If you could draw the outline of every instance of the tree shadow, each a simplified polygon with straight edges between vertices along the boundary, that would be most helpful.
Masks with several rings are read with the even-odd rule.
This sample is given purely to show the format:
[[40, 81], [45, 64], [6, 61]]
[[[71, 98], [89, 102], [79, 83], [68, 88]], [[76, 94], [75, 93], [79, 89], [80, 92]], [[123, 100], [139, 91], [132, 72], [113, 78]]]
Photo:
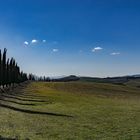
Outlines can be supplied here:
[[61, 114], [48, 112], [43, 112], [30, 110], [22, 109], [11, 106], [0, 103], [0, 107], [7, 108], [5, 109], [10, 109], [16, 111], [24, 113], [31, 114], [44, 115], [56, 116], [67, 117], [74, 117], [70, 115]]
[[[8, 138], [4, 137], [3, 138], [0, 134], [0, 140], [20, 140], [17, 138], [10, 138], [6, 137]], [[29, 139], [28, 138], [28, 140], [29, 140]]]
[[6, 95], [1, 95], [1, 97], [9, 98], [16, 99], [22, 101], [26, 101], [39, 102], [48, 102], [40, 99], [29, 99], [21, 98], [16, 96]]
[[[29, 98], [33, 99], [37, 99], [41, 100], [43, 98], [47, 96], [42, 96], [30, 94], [20, 94], [14, 93], [9, 95], [19, 97], [27, 99]], [[10, 94], [5, 94], [8, 95]]]
[[0, 100], [5, 102], [14, 103], [20, 105], [30, 105], [35, 106], [37, 104], [29, 103], [23, 103], [14, 101], [1, 98], [0, 99]]
[[[18, 137], [12, 138], [7, 138], [9, 137], [5, 138], [7, 137], [2, 137], [0, 134], [0, 140], [19, 140], [19, 138]], [[31, 140], [29, 138], [25, 138], [25, 140]]]

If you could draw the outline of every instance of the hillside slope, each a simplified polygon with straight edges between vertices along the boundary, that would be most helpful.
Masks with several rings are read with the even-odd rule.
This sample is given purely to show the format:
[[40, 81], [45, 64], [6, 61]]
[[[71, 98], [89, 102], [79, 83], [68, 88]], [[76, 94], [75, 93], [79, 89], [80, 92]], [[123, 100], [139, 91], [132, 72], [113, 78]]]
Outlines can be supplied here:
[[64, 140], [69, 139], [77, 140], [81, 139], [82, 140], [93, 139], [108, 140], [127, 139], [136, 140], [140, 139], [139, 133], [140, 131], [140, 95], [139, 88], [129, 83], [125, 85], [118, 85], [103, 83], [79, 82], [54, 82], [50, 83], [40, 82], [34, 82], [19, 88], [12, 92], [0, 96], [0, 136], [3, 138], [11, 138], [36, 140], [43, 140], [50, 139], [55, 140], [60, 139]]

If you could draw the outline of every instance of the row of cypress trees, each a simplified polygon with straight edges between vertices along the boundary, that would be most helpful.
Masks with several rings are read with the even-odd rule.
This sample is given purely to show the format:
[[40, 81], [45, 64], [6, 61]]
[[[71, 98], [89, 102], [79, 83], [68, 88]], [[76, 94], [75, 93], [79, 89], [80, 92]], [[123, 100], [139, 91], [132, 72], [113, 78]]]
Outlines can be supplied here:
[[14, 58], [9, 59], [9, 57], [7, 60], [7, 49], [5, 48], [3, 52], [0, 49], [0, 86], [6, 87], [11, 86], [12, 86], [16, 83], [20, 83], [25, 81], [28, 80], [27, 74], [22, 72], [21, 70], [20, 72], [20, 68], [17, 64]]

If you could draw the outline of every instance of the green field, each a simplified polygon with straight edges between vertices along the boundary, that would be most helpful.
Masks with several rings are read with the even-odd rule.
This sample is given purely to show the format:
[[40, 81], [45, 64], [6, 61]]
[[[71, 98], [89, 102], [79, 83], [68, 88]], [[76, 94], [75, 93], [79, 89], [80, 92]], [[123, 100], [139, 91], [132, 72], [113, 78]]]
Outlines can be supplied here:
[[33, 82], [19, 86], [14, 91], [10, 91], [4, 94], [0, 94], [0, 139], [13, 138], [24, 140], [139, 140], [140, 138], [140, 81], [132, 81], [121, 85], [109, 84], [105, 83], [83, 82], [64, 82], [58, 83]]

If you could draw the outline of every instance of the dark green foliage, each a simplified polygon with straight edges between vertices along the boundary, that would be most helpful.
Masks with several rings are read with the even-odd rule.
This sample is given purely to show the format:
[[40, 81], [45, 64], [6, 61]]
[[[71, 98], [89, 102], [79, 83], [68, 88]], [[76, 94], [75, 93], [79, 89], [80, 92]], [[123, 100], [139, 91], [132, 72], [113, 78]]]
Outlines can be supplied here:
[[0, 51], [0, 86], [2, 83], [2, 64], [1, 53], [1, 49]]
[[9, 59], [7, 60], [6, 69], [6, 86], [8, 86], [9, 82]]
[[7, 50], [5, 48], [3, 53], [2, 60], [2, 82], [3, 88], [6, 83], [6, 56]]
[[32, 81], [35, 81], [36, 80], [35, 75], [31, 74], [30, 73], [28, 79]]
[[10, 86], [15, 84], [16, 83], [24, 82], [24, 81], [28, 80], [27, 76], [28, 75], [22, 72], [20, 72], [20, 68], [17, 64], [14, 58], [9, 59], [9, 58], [7, 59], [6, 57], [7, 49], [4, 49], [3, 54], [0, 49], [0, 86], [7, 87], [8, 85]]

